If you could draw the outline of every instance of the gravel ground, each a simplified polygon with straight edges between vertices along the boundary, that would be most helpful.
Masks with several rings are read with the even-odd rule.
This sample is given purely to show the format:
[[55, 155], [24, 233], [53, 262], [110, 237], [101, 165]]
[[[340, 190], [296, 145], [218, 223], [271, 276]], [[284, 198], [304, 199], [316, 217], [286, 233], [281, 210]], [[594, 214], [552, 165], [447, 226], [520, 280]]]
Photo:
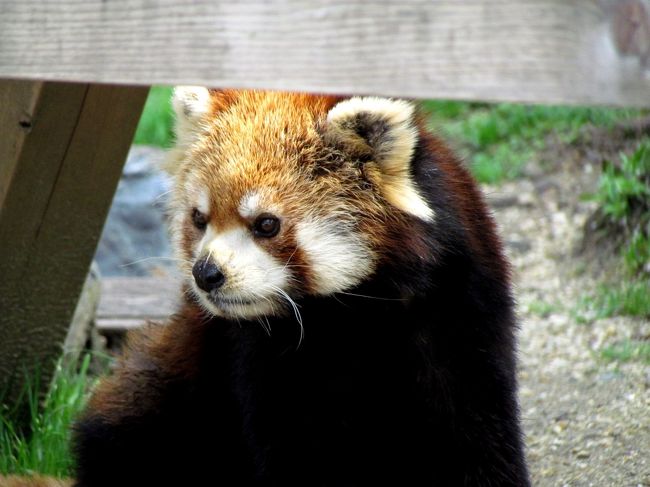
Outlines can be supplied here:
[[602, 358], [601, 349], [625, 339], [650, 340], [650, 322], [644, 319], [620, 317], [597, 320], [586, 324], [576, 321], [576, 302], [595, 286], [594, 273], [574, 251], [582, 238], [584, 223], [594, 205], [578, 201], [584, 186], [595, 181], [589, 164], [582, 166], [578, 175], [563, 172], [524, 179], [494, 188], [484, 188], [497, 220], [514, 269], [514, 279], [521, 327], [519, 337], [521, 413], [533, 486], [650, 486], [650, 366], [640, 361], [609, 362]]

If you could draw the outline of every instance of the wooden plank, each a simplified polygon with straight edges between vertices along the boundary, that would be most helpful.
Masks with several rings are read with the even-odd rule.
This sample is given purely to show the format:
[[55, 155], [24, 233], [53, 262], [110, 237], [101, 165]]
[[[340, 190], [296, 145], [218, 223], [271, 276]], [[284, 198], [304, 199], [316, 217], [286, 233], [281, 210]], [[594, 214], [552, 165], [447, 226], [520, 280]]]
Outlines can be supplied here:
[[17, 83], [1, 82], [0, 100], [12, 100], [15, 94], [20, 107], [29, 107], [23, 116], [30, 121], [29, 131], [24, 130], [23, 118], [6, 114], [21, 114], [21, 110], [2, 107], [6, 125], [0, 141], [0, 155], [13, 154], [14, 160], [2, 160], [12, 168], [2, 173], [7, 183], [0, 216], [0, 389], [22, 367], [39, 366], [44, 373], [45, 384], [53, 360], [61, 353], [61, 347], [100, 234], [148, 89], [141, 87], [104, 86], [66, 83]]
[[151, 277], [126, 278], [120, 277], [113, 277], [111, 278], [103, 278], [101, 283], [102, 289], [96, 316], [98, 320], [105, 319], [124, 319], [142, 321], [148, 319], [163, 320], [176, 311], [176, 306], [178, 302], [181, 284], [178, 280], [169, 278]]
[[[162, 322], [162, 319], [154, 317], [140, 319], [132, 318], [110, 318], [107, 317], [103, 318], [97, 318], [95, 324], [97, 331], [102, 335], [106, 336], [123, 335], [130, 330], [137, 329], [145, 325], [148, 320], [156, 322]], [[111, 346], [110, 348], [115, 348]]]
[[180, 295], [181, 283], [180, 278], [170, 277], [111, 277], [102, 279], [100, 300], [95, 319], [95, 331], [106, 339], [107, 350], [119, 351], [127, 331], [138, 328], [149, 322], [164, 323], [170, 315], [176, 311]]
[[201, 0], [186, 2], [179, 0], [63, 0], [45, 3], [40, 0], [0, 0], [0, 77], [147, 84], [197, 84], [210, 86], [258, 88], [345, 93], [370, 93], [412, 97], [650, 106], [650, 0], [387, 0], [376, 4], [360, 0], [247, 0], [243, 1]]

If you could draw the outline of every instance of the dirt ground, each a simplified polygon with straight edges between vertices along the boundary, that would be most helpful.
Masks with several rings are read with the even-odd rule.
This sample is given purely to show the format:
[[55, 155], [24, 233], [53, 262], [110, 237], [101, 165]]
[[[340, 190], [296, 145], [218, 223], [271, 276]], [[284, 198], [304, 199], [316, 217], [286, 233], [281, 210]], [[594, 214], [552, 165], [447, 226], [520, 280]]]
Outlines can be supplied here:
[[497, 220], [512, 263], [520, 323], [519, 344], [521, 413], [533, 486], [650, 486], [650, 366], [642, 361], [610, 362], [601, 357], [603, 348], [626, 339], [650, 340], [650, 323], [647, 319], [619, 317], [588, 321], [576, 319], [577, 302], [597, 285], [591, 261], [575, 254], [583, 235], [583, 225], [594, 209], [593, 203], [581, 201], [580, 194], [594, 188], [599, 167], [582, 150], [556, 153], [561, 161], [553, 171], [544, 171], [531, 166], [529, 177], [497, 187], [484, 188]]

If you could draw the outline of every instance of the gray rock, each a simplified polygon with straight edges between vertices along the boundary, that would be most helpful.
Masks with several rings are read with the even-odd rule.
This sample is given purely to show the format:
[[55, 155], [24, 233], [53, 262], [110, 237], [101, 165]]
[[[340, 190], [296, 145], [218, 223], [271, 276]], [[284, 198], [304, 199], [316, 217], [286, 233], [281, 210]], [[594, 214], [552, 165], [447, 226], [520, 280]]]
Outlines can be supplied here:
[[523, 239], [506, 239], [506, 245], [514, 251], [521, 253], [527, 253], [531, 248], [531, 242], [527, 240]]
[[490, 207], [497, 209], [501, 208], [505, 208], [515, 206], [518, 204], [518, 198], [516, 194], [505, 194], [488, 192], [485, 195], [486, 200]]
[[167, 232], [165, 210], [167, 192], [170, 188], [170, 181], [159, 168], [164, 153], [161, 149], [144, 146], [132, 146], [120, 181], [96, 252], [95, 259], [103, 276], [143, 276], [168, 273], [174, 266], [171, 256], [171, 249]]

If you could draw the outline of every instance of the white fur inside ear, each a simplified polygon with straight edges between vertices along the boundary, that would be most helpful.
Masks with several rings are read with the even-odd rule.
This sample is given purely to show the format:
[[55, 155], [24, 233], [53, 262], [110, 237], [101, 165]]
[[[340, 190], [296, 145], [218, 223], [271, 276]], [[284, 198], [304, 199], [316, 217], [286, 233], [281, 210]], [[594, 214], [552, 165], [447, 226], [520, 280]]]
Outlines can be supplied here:
[[339, 103], [330, 110], [327, 117], [328, 124], [342, 137], [351, 138], [362, 138], [351, 129], [357, 124], [380, 125], [385, 132], [371, 140], [365, 141], [373, 151], [373, 160], [378, 164], [381, 174], [380, 190], [387, 201], [402, 210], [426, 221], [433, 221], [434, 213], [419, 193], [410, 175], [410, 164], [418, 139], [418, 130], [413, 122], [414, 106], [407, 101], [373, 97], [354, 97]]
[[172, 99], [172, 105], [175, 112], [175, 145], [168, 153], [163, 168], [171, 175], [175, 174], [188, 148], [202, 130], [201, 124], [210, 107], [210, 93], [206, 88], [195, 86], [179, 86], [174, 88]]
[[204, 215], [210, 215], [210, 204], [209, 195], [207, 191], [204, 189], [199, 192], [197, 200], [197, 209]]
[[207, 112], [209, 107], [210, 97], [208, 89], [197, 86], [179, 86], [174, 88], [172, 104], [178, 120], [196, 121], [202, 118]]

